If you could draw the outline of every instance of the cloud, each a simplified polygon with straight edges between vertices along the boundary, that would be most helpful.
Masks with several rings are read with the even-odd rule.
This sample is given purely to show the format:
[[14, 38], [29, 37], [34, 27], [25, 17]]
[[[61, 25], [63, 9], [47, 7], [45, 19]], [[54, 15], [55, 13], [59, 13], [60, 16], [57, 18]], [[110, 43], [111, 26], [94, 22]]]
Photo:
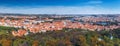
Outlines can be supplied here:
[[14, 8], [4, 7], [0, 7], [0, 13], [18, 13], [31, 14], [120, 14], [119, 10], [120, 12], [120, 10], [116, 9], [108, 9], [100, 7], [86, 6], [76, 7], [78, 6], [74, 7], [76, 6], [49, 6], [47, 7], [43, 7], [29, 8], [16, 8], [18, 7]]

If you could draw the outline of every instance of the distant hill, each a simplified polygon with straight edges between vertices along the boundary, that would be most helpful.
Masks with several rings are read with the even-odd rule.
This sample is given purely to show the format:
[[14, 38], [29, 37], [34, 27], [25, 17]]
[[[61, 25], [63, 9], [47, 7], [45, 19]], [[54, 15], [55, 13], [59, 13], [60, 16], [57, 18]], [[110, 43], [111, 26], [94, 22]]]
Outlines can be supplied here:
[[0, 13], [0, 17], [2, 14], [3, 16], [8, 15], [17, 16], [21, 15], [22, 16], [27, 16], [25, 15], [34, 16], [32, 15], [36, 16], [40, 16], [45, 15], [43, 16], [48, 16], [53, 15], [51, 16], [58, 15], [62, 15], [65, 16], [63, 15], [68, 16], [81, 16], [79, 15], [86, 16], [90, 16], [88, 15], [93, 16], [97, 16], [95, 15], [99, 16], [97, 15], [107, 16], [111, 16], [120, 15], [120, 14], [27, 14], [15, 13]]

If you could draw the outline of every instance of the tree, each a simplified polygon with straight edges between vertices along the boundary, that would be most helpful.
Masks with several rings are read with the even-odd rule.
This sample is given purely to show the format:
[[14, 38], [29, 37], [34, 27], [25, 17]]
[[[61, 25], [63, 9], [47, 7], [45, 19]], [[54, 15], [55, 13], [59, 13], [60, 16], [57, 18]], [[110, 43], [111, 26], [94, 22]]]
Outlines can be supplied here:
[[39, 41], [35, 40], [34, 40], [32, 44], [32, 46], [39, 46]]
[[80, 46], [88, 46], [86, 42], [86, 38], [82, 35], [79, 36], [80, 44], [79, 42]]
[[26, 41], [27, 40], [21, 39], [16, 39], [15, 41], [14, 39], [13, 46], [19, 46], [28, 45]]
[[108, 45], [104, 42], [106, 41], [99, 41], [98, 44], [100, 46], [106, 46]]
[[9, 39], [5, 39], [5, 38], [1, 40], [1, 45], [4, 46], [11, 46], [12, 45], [12, 41]]
[[51, 40], [46, 42], [46, 46], [56, 46], [56, 42], [57, 44], [56, 40]]
[[98, 37], [96, 36], [92, 37], [91, 38], [91, 46], [97, 46], [98, 41]]

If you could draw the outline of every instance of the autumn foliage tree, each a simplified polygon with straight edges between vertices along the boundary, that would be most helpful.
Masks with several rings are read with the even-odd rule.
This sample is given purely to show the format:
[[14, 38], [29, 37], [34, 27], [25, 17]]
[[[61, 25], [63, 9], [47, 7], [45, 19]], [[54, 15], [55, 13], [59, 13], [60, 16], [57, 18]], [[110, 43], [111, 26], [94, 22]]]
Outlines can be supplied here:
[[0, 40], [1, 45], [4, 46], [11, 46], [12, 45], [12, 41], [9, 39], [7, 39], [3, 38], [5, 39]]
[[39, 41], [35, 40], [34, 40], [32, 44], [32, 46], [39, 46]]

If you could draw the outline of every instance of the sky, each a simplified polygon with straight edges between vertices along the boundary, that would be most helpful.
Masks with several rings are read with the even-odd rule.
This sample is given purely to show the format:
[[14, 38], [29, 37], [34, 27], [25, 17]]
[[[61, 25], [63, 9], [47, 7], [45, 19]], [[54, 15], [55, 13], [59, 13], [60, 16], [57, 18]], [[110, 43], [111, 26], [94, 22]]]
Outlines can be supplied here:
[[29, 14], [120, 14], [120, 0], [0, 0], [0, 13], [14, 13]]

